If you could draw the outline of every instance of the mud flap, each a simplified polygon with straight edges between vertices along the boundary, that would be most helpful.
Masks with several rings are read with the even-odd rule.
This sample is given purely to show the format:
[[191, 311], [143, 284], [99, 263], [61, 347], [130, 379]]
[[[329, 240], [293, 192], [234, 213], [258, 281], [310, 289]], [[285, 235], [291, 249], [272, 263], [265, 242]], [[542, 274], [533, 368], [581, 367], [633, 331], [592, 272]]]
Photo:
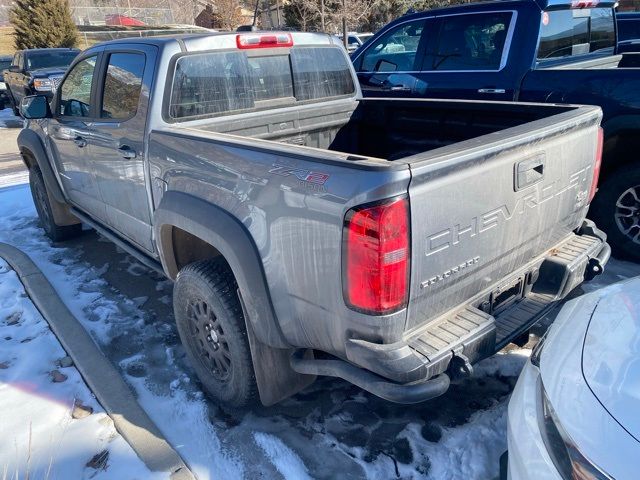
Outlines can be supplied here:
[[[274, 348], [259, 341], [254, 334], [251, 323], [248, 319], [244, 302], [241, 294], [238, 289], [238, 295], [243, 310], [255, 375], [261, 402], [264, 406], [271, 406], [286, 398], [295, 394], [311, 384], [316, 380], [316, 375], [306, 375], [295, 372], [290, 365], [290, 359], [295, 349], [286, 349]], [[313, 359], [313, 350], [307, 350], [305, 358]]]
[[81, 223], [80, 219], [79, 219], [71, 213], [69, 205], [58, 202], [47, 187], [47, 194], [52, 211], [54, 223], [58, 226], [66, 226], [73, 225]]

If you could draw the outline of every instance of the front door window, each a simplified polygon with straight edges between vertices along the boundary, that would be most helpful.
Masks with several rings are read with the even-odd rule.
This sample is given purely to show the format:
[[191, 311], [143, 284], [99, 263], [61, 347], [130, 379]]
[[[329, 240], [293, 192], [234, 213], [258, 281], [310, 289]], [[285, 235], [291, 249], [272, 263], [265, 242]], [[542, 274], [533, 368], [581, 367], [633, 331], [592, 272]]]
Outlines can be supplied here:
[[96, 63], [97, 56], [93, 56], [85, 59], [75, 65], [60, 88], [60, 98], [58, 106], [58, 114], [63, 116], [74, 117], [89, 117], [91, 114], [91, 92], [93, 79]]

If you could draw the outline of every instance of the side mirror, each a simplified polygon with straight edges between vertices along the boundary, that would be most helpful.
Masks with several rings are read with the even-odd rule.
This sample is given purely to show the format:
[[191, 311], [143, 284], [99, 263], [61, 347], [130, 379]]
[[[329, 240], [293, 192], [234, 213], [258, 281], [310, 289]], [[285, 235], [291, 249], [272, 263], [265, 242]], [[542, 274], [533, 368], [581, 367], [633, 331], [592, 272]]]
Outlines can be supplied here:
[[8, 69], [7, 70], [12, 73], [21, 73], [24, 71], [17, 65], [10, 65]]
[[41, 95], [25, 96], [21, 103], [21, 112], [24, 118], [29, 119], [42, 119], [51, 117], [51, 110], [46, 96]]

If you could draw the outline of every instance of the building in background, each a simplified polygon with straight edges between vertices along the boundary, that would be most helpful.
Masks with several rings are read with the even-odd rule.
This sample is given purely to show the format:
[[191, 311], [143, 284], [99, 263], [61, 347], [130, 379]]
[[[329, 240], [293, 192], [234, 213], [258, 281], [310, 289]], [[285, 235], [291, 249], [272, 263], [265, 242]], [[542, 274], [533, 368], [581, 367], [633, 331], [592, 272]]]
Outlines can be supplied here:
[[617, 11], [623, 12], [622, 11], [640, 12], [640, 0], [620, 0], [619, 4]]

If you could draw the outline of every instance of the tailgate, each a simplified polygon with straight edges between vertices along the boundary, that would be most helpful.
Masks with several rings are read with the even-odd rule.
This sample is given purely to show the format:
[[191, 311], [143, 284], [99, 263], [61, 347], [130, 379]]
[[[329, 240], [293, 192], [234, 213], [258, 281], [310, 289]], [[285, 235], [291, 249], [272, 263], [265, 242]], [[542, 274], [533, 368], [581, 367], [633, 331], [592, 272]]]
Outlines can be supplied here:
[[593, 176], [601, 114], [597, 107], [577, 107], [570, 111], [436, 150], [415, 158], [411, 163], [412, 178], [409, 189], [412, 229], [411, 287], [407, 321], [408, 331], [421, 326], [442, 314], [464, 304], [481, 292], [500, 287], [512, 273], [559, 243], [582, 223], [588, 208], [588, 198]]

